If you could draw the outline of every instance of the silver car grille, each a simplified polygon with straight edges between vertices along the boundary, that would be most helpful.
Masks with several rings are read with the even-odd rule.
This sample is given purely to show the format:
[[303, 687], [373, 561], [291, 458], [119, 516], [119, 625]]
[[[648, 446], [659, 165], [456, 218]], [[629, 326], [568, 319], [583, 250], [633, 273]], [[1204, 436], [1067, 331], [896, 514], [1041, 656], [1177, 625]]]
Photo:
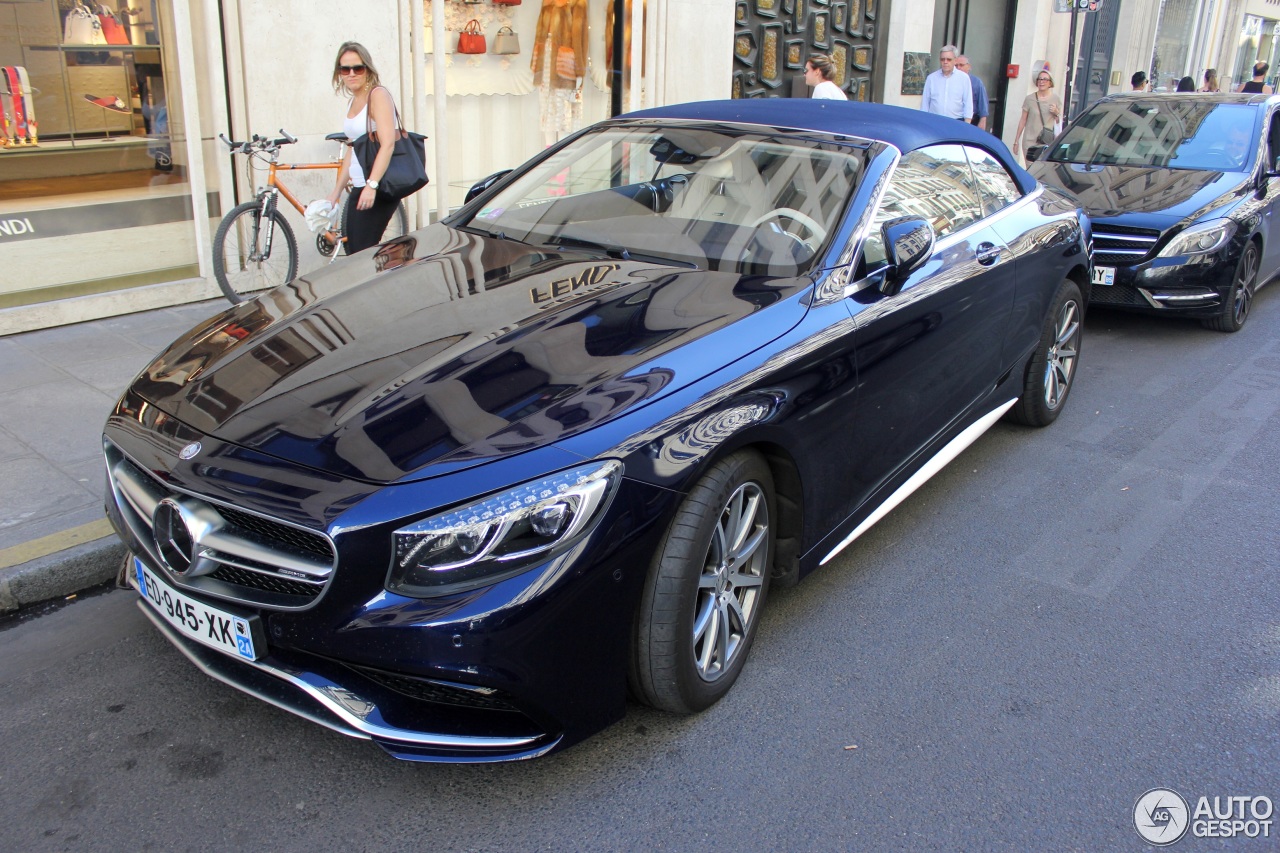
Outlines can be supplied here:
[[[167, 485], [143, 470], [109, 441], [104, 446], [111, 491], [120, 515], [156, 565], [164, 567], [166, 578], [175, 585], [227, 600], [273, 609], [299, 609], [312, 605], [323, 592], [333, 574], [337, 555], [331, 540], [323, 534]], [[154, 526], [157, 508], [163, 503], [175, 505], [183, 516], [197, 519], [195, 534], [188, 530], [191, 564], [187, 571], [176, 571], [157, 543]]]
[[1150, 255], [1161, 234], [1160, 230], [1120, 226], [1100, 225], [1095, 223], [1093, 230], [1093, 259], [1096, 264], [1107, 266], [1129, 266], [1142, 262]]

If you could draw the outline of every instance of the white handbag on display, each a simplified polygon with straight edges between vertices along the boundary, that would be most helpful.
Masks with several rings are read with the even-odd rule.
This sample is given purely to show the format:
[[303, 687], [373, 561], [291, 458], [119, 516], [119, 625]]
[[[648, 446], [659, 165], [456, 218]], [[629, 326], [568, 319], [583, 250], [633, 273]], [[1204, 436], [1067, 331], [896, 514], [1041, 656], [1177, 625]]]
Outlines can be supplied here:
[[63, 44], [71, 45], [106, 45], [107, 41], [98, 17], [85, 6], [79, 3], [67, 14], [64, 24]]

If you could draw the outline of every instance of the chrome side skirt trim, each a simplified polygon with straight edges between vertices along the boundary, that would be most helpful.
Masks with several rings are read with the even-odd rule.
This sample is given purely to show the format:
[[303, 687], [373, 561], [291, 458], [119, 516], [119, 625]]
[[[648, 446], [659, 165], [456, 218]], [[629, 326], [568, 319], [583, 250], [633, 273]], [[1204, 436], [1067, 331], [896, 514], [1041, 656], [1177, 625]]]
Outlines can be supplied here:
[[902, 502], [967, 448], [992, 426], [998, 419], [1016, 403], [1018, 398], [1014, 398], [998, 407], [972, 424], [954, 438], [894, 492], [843, 540], [820, 561], [819, 565], [824, 565]]
[[[172, 644], [205, 674], [267, 703], [350, 737], [367, 740], [374, 739], [394, 745], [455, 750], [513, 750], [534, 745], [539, 737], [496, 737], [462, 736], [401, 729], [378, 722], [381, 713], [374, 704], [349, 690], [312, 673], [292, 672], [258, 662], [233, 659], [222, 653], [185, 640], [140, 598], [137, 605]], [[291, 687], [302, 693], [302, 697], [287, 690], [271, 692], [236, 676], [236, 667], [249, 667], [281, 681], [281, 687]], [[313, 700], [331, 717], [309, 706], [303, 699]], [[136, 589], [131, 575], [130, 587]]]

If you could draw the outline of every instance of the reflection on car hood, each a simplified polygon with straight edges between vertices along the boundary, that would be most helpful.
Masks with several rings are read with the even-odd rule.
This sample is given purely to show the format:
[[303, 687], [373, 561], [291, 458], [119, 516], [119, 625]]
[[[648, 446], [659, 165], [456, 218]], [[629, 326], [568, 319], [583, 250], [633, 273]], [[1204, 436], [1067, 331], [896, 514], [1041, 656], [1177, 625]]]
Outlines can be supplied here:
[[375, 482], [422, 478], [560, 440], [658, 398], [764, 345], [794, 326], [806, 310], [796, 295], [811, 279], [776, 279], [542, 250], [509, 240], [485, 239], [436, 224], [411, 236], [414, 246], [398, 250], [395, 267], [374, 273], [370, 252], [309, 275], [214, 317], [177, 341], [140, 375], [133, 388], [147, 401], [206, 434], [318, 469]]
[[1030, 170], [1042, 182], [1068, 190], [1076, 196], [1092, 218], [1109, 218], [1132, 214], [1149, 214], [1131, 224], [1164, 228], [1179, 221], [1196, 219], [1247, 190], [1250, 177], [1244, 173], [1140, 167], [1107, 166], [1039, 161]]

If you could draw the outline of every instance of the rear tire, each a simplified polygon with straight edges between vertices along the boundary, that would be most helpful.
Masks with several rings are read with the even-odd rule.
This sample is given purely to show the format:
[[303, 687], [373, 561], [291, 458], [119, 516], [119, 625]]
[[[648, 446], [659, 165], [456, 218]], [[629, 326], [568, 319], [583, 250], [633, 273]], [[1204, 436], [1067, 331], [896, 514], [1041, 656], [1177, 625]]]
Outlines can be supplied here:
[[774, 553], [775, 497], [770, 469], [757, 453], [746, 451], [729, 456], [712, 467], [687, 495], [676, 512], [650, 568], [634, 626], [629, 682], [635, 696], [654, 708], [685, 715], [705, 709], [724, 696], [736, 680], [748, 656], [767, 593]]
[[1027, 367], [1022, 395], [1009, 412], [1010, 420], [1027, 426], [1044, 427], [1056, 420], [1073, 386], [1082, 338], [1083, 304], [1080, 289], [1074, 281], [1067, 279], [1059, 287], [1045, 320], [1041, 339]]
[[261, 258], [261, 248], [264, 238], [261, 228], [261, 202], [256, 200], [238, 205], [220, 223], [213, 240], [213, 268], [216, 280], [227, 299], [234, 304], [244, 301], [250, 293], [278, 286], [292, 280], [296, 276], [298, 263], [297, 243], [291, 228], [279, 210], [272, 210], [274, 229], [270, 256]]
[[1235, 272], [1231, 288], [1224, 303], [1222, 312], [1218, 316], [1202, 320], [1202, 325], [1209, 329], [1230, 333], [1240, 331], [1248, 317], [1256, 288], [1259, 263], [1259, 251], [1256, 243], [1250, 241], [1246, 246]]

